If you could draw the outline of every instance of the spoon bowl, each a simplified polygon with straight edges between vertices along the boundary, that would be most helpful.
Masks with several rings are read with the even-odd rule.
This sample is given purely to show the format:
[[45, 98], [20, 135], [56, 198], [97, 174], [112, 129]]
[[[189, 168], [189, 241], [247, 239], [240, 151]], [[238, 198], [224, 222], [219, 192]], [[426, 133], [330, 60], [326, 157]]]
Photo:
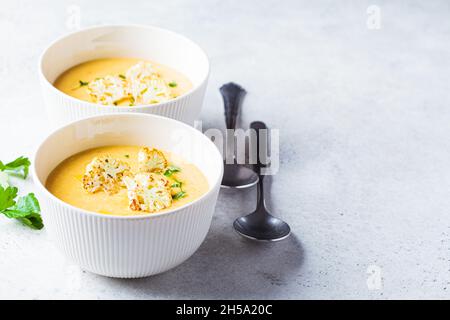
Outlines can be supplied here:
[[[279, 241], [284, 239], [289, 236], [291, 231], [289, 225], [285, 222], [269, 214], [268, 212], [264, 213], [259, 213], [255, 211], [255, 212], [246, 216], [239, 218], [235, 220], [233, 225], [236, 231], [241, 235], [245, 237], [253, 240], [264, 241]], [[265, 214], [265, 220], [260, 219], [262, 214]]]

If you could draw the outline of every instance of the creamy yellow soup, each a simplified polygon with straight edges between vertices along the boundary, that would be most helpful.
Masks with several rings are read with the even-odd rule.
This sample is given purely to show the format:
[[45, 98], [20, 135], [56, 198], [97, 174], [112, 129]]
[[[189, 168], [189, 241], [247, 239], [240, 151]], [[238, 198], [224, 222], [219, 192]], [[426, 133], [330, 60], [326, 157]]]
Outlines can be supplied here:
[[[110, 195], [102, 191], [98, 191], [94, 193], [87, 192], [83, 187], [82, 181], [87, 165], [95, 157], [108, 155], [114, 158], [125, 162], [129, 164], [132, 172], [137, 172], [138, 164], [137, 156], [140, 146], [106, 146], [104, 147], [90, 149], [72, 156], [60, 163], [51, 173], [46, 182], [46, 188], [55, 196], [65, 202], [79, 208], [103, 214], [118, 215], [134, 215], [151, 214], [151, 213], [140, 211], [134, 211], [130, 209], [126, 188], [121, 188], [119, 192]], [[173, 200], [171, 206], [158, 212], [163, 212], [177, 208], [182, 206], [197, 199], [207, 192], [209, 188], [206, 178], [196, 166], [169, 152], [163, 152], [166, 158], [170, 164], [180, 168], [180, 171], [174, 174], [174, 178], [183, 183], [183, 189], [185, 196], [179, 199]]]
[[[193, 88], [191, 81], [183, 74], [169, 67], [153, 61], [131, 58], [103, 58], [82, 63], [71, 68], [64, 72], [57, 78], [53, 84], [59, 90], [75, 98], [89, 102], [107, 105], [128, 106], [153, 104], [160, 103], [175, 98], [188, 92]], [[134, 72], [128, 70], [135, 68], [140, 64], [142, 69], [145, 65], [152, 70], [151, 76], [147, 73], [143, 75], [138, 70]], [[146, 99], [140, 99], [138, 95], [144, 91], [142, 95], [146, 95]], [[128, 72], [130, 72], [133, 76], [126, 77]], [[144, 73], [149, 71], [143, 68]], [[126, 92], [120, 92], [123, 88]]]

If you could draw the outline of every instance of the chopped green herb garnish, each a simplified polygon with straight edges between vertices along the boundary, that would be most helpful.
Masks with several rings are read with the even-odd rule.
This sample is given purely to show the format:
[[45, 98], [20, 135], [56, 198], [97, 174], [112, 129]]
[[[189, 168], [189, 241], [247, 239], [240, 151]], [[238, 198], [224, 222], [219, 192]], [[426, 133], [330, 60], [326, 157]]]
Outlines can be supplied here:
[[147, 93], [148, 88], [144, 88], [140, 93], [142, 96], [146, 91]]
[[84, 86], [90, 85], [89, 84], [89, 82], [85, 81], [79, 80], [79, 84], [78, 86], [73, 88], [72, 90], [76, 90]]
[[171, 82], [167, 84], [170, 85], [168, 86], [172, 88], [177, 87], [177, 83], [175, 82]]
[[125, 154], [124, 156], [125, 158], [129, 158], [131, 156], [129, 154]]
[[172, 200], [176, 200], [186, 196], [186, 192], [183, 189], [183, 183], [172, 176], [174, 173], [179, 172], [182, 170], [178, 167], [171, 165], [172, 166], [168, 166], [164, 172], [165, 177], [170, 177], [174, 181], [173, 182], [170, 187], [173, 188], [179, 188], [179, 192], [172, 196]]
[[180, 169], [180, 168], [174, 166], [171, 166], [167, 167], [167, 168], [164, 173], [165, 176], [168, 177], [172, 176], [174, 173], [182, 171]]
[[126, 76], [122, 74], [119, 74], [119, 77], [125, 80], [126, 78]]
[[172, 195], [173, 200], [177, 200], [186, 196], [186, 192], [182, 191], [181, 191], [177, 193], [173, 196]]
[[174, 182], [171, 186], [171, 188], [180, 188], [181, 190], [182, 185], [183, 184], [179, 181]]

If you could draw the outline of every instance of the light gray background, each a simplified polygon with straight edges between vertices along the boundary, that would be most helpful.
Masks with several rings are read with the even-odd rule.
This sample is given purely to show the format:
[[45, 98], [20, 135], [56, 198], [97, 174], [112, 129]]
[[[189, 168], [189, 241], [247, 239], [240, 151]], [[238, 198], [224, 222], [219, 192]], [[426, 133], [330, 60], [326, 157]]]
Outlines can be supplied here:
[[[204, 47], [211, 59], [212, 72], [201, 118], [205, 127], [224, 127], [222, 103], [217, 88], [231, 79], [248, 89], [241, 121], [245, 129], [251, 120], [265, 120], [270, 127], [280, 129], [281, 153], [280, 171], [272, 180], [268, 203], [271, 210], [291, 224], [293, 234], [287, 241], [271, 244], [258, 244], [244, 240], [234, 233], [231, 223], [235, 218], [252, 210], [255, 204], [255, 191], [221, 192], [210, 231], [204, 244], [186, 263], [164, 274], [140, 280], [116, 280], [82, 272], [63, 258], [49, 240], [46, 231], [33, 231], [5, 218], [0, 218], [0, 298], [121, 298], [130, 299], [153, 298], [370, 298], [450, 298], [450, 196], [450, 146], [449, 65], [450, 5], [449, 1], [181, 1], [1, 1], [0, 6], [0, 98], [0, 160], [7, 161], [21, 155], [29, 155], [48, 129], [36, 73], [38, 56], [50, 41], [67, 32], [68, 9], [71, 4], [81, 7], [81, 27], [110, 23], [140, 23], [166, 27], [190, 37]], [[368, 29], [368, 5], [377, 5], [381, 11], [381, 29]], [[382, 288], [377, 290], [367, 285], [369, 267], [381, 271]], [[32, 182], [19, 183], [23, 192], [34, 190]]]

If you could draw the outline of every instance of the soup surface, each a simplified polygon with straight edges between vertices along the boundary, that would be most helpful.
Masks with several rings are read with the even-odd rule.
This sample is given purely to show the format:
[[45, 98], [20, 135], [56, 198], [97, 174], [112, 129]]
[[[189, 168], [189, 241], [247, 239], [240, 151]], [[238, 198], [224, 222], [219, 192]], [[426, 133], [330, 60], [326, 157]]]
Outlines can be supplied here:
[[[141, 174], [143, 162], [142, 153], [143, 148], [139, 146], [106, 146], [87, 150], [72, 156], [60, 163], [51, 173], [46, 182], [47, 189], [58, 198], [67, 203], [79, 208], [99, 213], [115, 215], [141, 215], [167, 211], [184, 205], [200, 197], [208, 191], [209, 187], [206, 178], [196, 166], [171, 153], [161, 151], [167, 162], [161, 171]], [[167, 189], [170, 195], [170, 205], [165, 207], [146, 209], [143, 198], [139, 198], [142, 210], [133, 205], [130, 196], [135, 190], [130, 189], [130, 185], [136, 185], [133, 179], [140, 175], [146, 177], [151, 175], [162, 181], [168, 181], [163, 189]], [[92, 184], [86, 183], [88, 171], [93, 169], [94, 159], [114, 159], [114, 163], [129, 166], [130, 170], [128, 181], [115, 189], [92, 189]], [[152, 157], [145, 158], [151, 161], [152, 165], [156, 163]], [[153, 204], [159, 206], [160, 202]]]
[[169, 67], [152, 61], [129, 58], [103, 58], [82, 63], [71, 68], [60, 75], [53, 84], [59, 90], [75, 98], [86, 101], [106, 105], [129, 106], [155, 104], [170, 100], [186, 93], [192, 89], [193, 85], [187, 77]]

